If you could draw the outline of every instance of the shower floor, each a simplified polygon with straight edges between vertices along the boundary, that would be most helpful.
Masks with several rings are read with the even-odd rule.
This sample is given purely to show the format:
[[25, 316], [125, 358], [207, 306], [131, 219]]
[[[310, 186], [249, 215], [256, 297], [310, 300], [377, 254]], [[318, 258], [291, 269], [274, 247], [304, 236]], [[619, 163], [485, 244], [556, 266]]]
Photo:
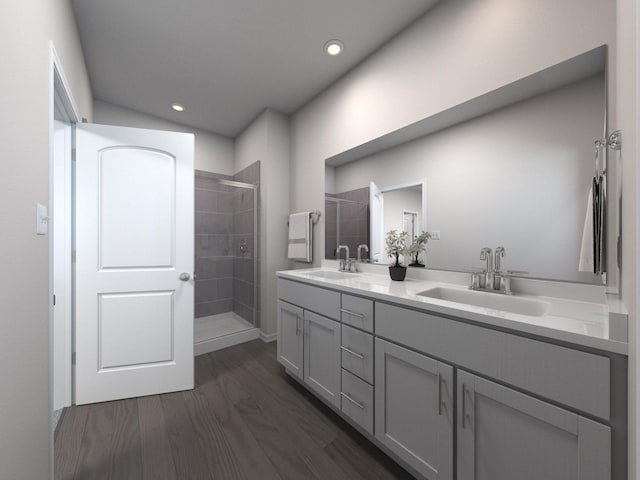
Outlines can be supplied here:
[[198, 318], [195, 319], [194, 330], [195, 343], [194, 348], [194, 354], [197, 356], [217, 350], [249, 341], [259, 338], [259, 330], [251, 324], [233, 312], [228, 312], [222, 314]]

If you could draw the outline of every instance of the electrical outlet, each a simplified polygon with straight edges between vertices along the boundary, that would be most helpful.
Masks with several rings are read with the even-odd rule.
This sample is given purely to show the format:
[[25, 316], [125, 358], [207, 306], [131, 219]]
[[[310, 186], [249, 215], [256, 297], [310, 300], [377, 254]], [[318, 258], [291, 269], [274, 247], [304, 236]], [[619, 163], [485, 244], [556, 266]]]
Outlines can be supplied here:
[[438, 230], [434, 230], [432, 231], [431, 232], [431, 239], [434, 240], [440, 240], [440, 231]]

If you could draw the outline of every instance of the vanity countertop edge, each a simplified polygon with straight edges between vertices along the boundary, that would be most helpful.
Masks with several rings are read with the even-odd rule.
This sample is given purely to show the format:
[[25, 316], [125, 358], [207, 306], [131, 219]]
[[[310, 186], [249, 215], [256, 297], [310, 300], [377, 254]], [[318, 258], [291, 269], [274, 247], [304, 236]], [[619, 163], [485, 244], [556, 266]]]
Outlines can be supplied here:
[[[348, 280], [339, 280], [315, 277], [308, 274], [328, 269], [324, 268], [312, 268], [300, 270], [288, 270], [275, 272], [278, 278], [291, 280], [323, 288], [366, 297], [376, 300], [429, 313], [459, 318], [479, 324], [537, 336], [621, 355], [628, 355], [628, 342], [611, 339], [608, 335], [613, 328], [611, 317], [615, 317], [619, 322], [621, 311], [609, 312], [609, 301], [602, 304], [569, 299], [529, 296], [550, 301], [566, 310], [574, 308], [578, 312], [570, 316], [564, 315], [546, 315], [538, 317], [491, 310], [481, 307], [419, 296], [416, 292], [439, 286], [450, 286], [447, 283], [416, 279], [408, 279], [402, 282], [393, 282], [385, 275], [366, 273], [361, 273]], [[461, 288], [461, 285], [451, 284], [455, 288]], [[582, 318], [581, 311], [584, 315], [590, 319]]]

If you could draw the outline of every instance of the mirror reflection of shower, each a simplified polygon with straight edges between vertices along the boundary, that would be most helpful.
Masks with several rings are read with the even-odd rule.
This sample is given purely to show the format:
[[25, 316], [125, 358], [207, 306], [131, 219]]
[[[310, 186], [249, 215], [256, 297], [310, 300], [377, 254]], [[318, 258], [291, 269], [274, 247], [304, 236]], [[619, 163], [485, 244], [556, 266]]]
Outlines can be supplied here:
[[195, 355], [202, 354], [259, 337], [259, 306], [258, 259], [254, 252], [259, 252], [259, 199], [258, 190], [260, 166], [258, 161], [232, 177], [224, 175], [195, 170], [195, 264], [196, 268], [195, 301]]

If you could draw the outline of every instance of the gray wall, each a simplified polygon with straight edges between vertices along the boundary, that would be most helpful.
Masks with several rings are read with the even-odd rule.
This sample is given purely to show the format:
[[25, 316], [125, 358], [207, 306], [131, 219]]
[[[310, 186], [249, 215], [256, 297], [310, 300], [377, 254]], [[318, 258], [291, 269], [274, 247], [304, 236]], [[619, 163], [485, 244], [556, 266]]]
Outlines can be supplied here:
[[[505, 268], [529, 271], [530, 276], [596, 283], [601, 282], [600, 276], [578, 271], [579, 255], [588, 194], [594, 172], [594, 141], [601, 136], [603, 122], [604, 78], [599, 75], [513, 105], [375, 155], [336, 168], [335, 181], [337, 189], [344, 190], [366, 185], [372, 180], [381, 188], [426, 178], [427, 212], [427, 230], [441, 230], [441, 240], [430, 241], [427, 247], [430, 269], [465, 270], [483, 265], [478, 258], [481, 247], [505, 246], [507, 255], [502, 264]], [[392, 227], [387, 221], [387, 194], [385, 194], [385, 231]], [[400, 214], [396, 214], [396, 228], [401, 228]]]
[[622, 246], [621, 287], [622, 299], [630, 314], [629, 333], [630, 344], [629, 375], [629, 478], [640, 479], [640, 468], [637, 463], [640, 456], [640, 430], [637, 425], [640, 418], [640, 356], [638, 350], [640, 342], [640, 329], [638, 323], [640, 316], [640, 305], [638, 301], [640, 282], [640, 256], [638, 252], [638, 243], [640, 238], [638, 216], [638, 196], [640, 192], [640, 171], [638, 145], [640, 130], [640, 98], [638, 94], [640, 90], [640, 84], [638, 60], [640, 56], [639, 43], [640, 6], [635, 0], [617, 0], [615, 10], [617, 23], [616, 46], [613, 50], [614, 60], [611, 79], [612, 99], [611, 103], [613, 111], [611, 117], [610, 130], [621, 129], [624, 137], [621, 153], [617, 157], [619, 166], [618, 173], [622, 189], [615, 197], [620, 198], [622, 215]]
[[[290, 212], [289, 195], [290, 164], [289, 160], [290, 152], [289, 122], [288, 118], [272, 110], [266, 110], [255, 119], [235, 140], [235, 167], [238, 171], [259, 160], [261, 164], [261, 177], [260, 190], [261, 210], [260, 221], [261, 235], [260, 258], [262, 259], [260, 277], [261, 292], [260, 305], [260, 325], [262, 333], [270, 339], [274, 337], [277, 329], [277, 295], [275, 277], [275, 271], [287, 269], [287, 233], [286, 222]], [[315, 258], [322, 258], [322, 251], [316, 251]]]
[[5, 67], [0, 78], [0, 86], [4, 99], [4, 108], [0, 117], [0, 141], [4, 160], [0, 162], [0, 263], [5, 272], [0, 281], [0, 443], [0, 478], [15, 480], [47, 479], [50, 473], [49, 334], [49, 236], [36, 236], [34, 223], [36, 202], [49, 205], [49, 130], [52, 113], [49, 92], [49, 41], [53, 41], [80, 115], [92, 119], [92, 101], [90, 88], [71, 6], [68, 1], [27, 0], [18, 2], [2, 2], [3, 29], [0, 56]]
[[[324, 201], [324, 186], [308, 179], [320, 178], [324, 173], [325, 159], [474, 98], [603, 44], [613, 44], [615, 40], [615, 12], [610, 3], [602, 0], [570, 0], [554, 6], [552, 16], [547, 4], [525, 0], [490, 0], [476, 1], [448, 0], [437, 5], [425, 16], [395, 38], [292, 116], [292, 169], [291, 194], [293, 210], [313, 210], [322, 208]], [[315, 234], [315, 243], [323, 250], [324, 234]], [[317, 229], [325, 229], [322, 222]]]

